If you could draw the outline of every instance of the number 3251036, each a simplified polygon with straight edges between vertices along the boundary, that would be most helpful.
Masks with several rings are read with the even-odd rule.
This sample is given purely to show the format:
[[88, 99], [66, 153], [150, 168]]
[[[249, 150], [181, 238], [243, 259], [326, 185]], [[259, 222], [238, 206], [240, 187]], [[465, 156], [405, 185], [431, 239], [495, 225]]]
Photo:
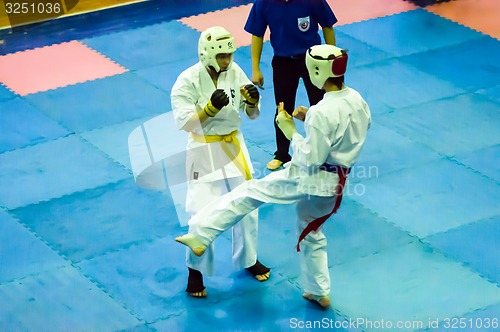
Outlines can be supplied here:
[[59, 2], [53, 3], [49, 2], [45, 3], [41, 2], [37, 3], [20, 3], [18, 2], [14, 3], [6, 2], [5, 5], [6, 12], [8, 15], [23, 14], [60, 14], [62, 11], [61, 5]]
[[497, 329], [499, 326], [499, 322], [498, 318], [445, 318], [443, 321], [443, 327], [447, 329], [462, 329], [466, 328], [475, 329], [490, 329], [492, 328]]

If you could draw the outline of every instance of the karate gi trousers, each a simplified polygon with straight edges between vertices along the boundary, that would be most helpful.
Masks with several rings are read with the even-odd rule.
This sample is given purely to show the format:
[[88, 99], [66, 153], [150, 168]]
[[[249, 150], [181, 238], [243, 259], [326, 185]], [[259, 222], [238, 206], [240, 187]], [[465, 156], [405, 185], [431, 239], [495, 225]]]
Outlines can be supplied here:
[[[232, 259], [234, 267], [239, 270], [255, 265], [257, 258], [258, 226], [258, 211], [254, 211], [242, 219], [241, 222], [235, 225], [232, 230]], [[189, 181], [186, 204], [186, 210], [189, 214], [194, 215], [204, 207], [209, 206], [218, 198], [247, 181], [242, 177], [223, 179], [210, 182], [205, 182]], [[186, 262], [188, 267], [199, 271], [203, 274], [209, 276], [214, 275], [214, 246], [213, 241], [207, 248], [204, 255], [200, 257], [195, 255], [187, 247], [186, 256]]]
[[[190, 219], [189, 224], [189, 231], [209, 247], [213, 240], [223, 232], [244, 219], [247, 214], [251, 213], [265, 203], [282, 204], [289, 204], [296, 203], [297, 221], [297, 237], [310, 222], [331, 212], [337, 196], [321, 196], [311, 195], [303, 191], [304, 176], [292, 175], [287, 168], [270, 174], [262, 179], [254, 179], [243, 183], [226, 195], [217, 199]], [[318, 231], [309, 233], [300, 244], [301, 251], [299, 253], [302, 278], [303, 292], [321, 296], [330, 295], [330, 277], [328, 268], [327, 245], [327, 240], [320, 227]], [[337, 183], [331, 183], [328, 185], [335, 187], [338, 182], [338, 176], [334, 174], [332, 179], [337, 179]]]

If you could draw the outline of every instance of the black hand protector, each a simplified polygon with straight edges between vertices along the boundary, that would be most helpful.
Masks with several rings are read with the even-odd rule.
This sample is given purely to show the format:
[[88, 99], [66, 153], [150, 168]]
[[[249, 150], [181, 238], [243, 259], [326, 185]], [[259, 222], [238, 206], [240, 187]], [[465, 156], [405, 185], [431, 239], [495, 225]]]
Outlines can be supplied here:
[[260, 95], [260, 94], [256, 86], [252, 84], [249, 84], [245, 85], [245, 88], [252, 99], [253, 104], [254, 103], [256, 103], [259, 101]]
[[216, 89], [213, 93], [210, 100], [212, 105], [219, 110], [223, 108], [225, 106], [229, 104], [229, 98], [225, 91], [221, 89]]

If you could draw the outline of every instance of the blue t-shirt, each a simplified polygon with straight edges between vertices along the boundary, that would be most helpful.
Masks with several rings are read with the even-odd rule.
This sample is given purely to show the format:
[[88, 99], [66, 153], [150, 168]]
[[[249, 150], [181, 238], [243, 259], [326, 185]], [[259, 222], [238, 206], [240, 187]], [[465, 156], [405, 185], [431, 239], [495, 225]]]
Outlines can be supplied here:
[[251, 34], [259, 37], [263, 37], [268, 26], [269, 26], [271, 43], [275, 55], [280, 56], [291, 56], [305, 54], [308, 48], [321, 43], [321, 38], [318, 32], [319, 29], [318, 24], [323, 27], [332, 27], [337, 21], [336, 17], [328, 4], [325, 0], [256, 0], [252, 7], [244, 29]]

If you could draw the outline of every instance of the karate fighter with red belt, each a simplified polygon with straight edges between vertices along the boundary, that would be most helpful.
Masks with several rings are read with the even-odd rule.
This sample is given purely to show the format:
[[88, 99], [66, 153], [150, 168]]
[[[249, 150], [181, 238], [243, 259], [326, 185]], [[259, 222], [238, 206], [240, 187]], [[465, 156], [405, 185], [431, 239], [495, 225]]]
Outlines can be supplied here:
[[328, 242], [321, 230], [324, 222], [339, 208], [349, 171], [358, 159], [371, 123], [371, 116], [369, 106], [357, 91], [344, 85], [344, 76], [347, 66], [348, 55], [345, 51], [335, 46], [325, 44], [311, 47], [306, 54], [306, 64], [312, 83], [316, 86], [325, 90], [325, 95], [319, 103], [309, 108], [299, 107], [292, 112], [294, 117], [303, 121], [306, 134], [305, 138], [297, 132], [293, 118], [284, 110], [282, 102], [276, 120], [277, 125], [291, 142], [293, 153], [292, 160], [286, 164], [284, 169], [270, 174], [264, 178], [247, 181], [198, 212], [189, 220], [189, 233], [175, 239], [190, 248], [195, 255], [201, 256], [216, 237], [237, 223], [245, 216], [265, 203], [282, 204], [296, 203], [297, 221], [299, 241], [297, 248], [300, 253], [303, 293], [304, 298], [318, 302], [324, 308], [330, 307], [330, 280], [326, 247]]

